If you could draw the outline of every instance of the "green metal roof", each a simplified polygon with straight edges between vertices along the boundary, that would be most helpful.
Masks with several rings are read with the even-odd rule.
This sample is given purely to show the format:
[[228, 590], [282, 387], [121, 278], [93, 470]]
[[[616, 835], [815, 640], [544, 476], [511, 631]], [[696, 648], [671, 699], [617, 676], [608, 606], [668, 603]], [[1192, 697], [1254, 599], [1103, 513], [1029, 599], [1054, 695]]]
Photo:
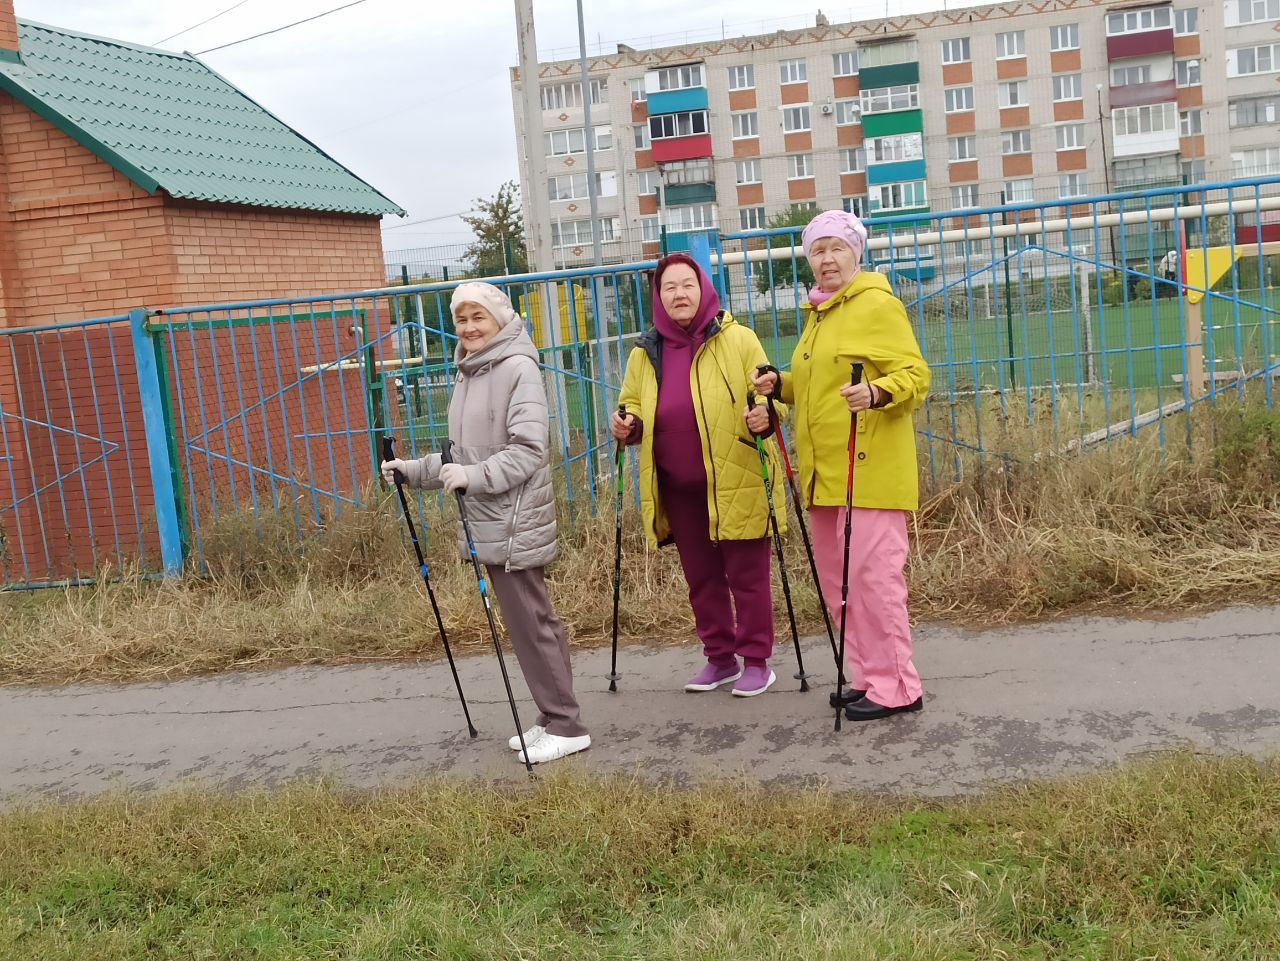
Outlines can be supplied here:
[[175, 198], [278, 208], [377, 215], [404, 211], [196, 58], [18, 20], [20, 62], [0, 61], [0, 89], [58, 127], [151, 194], [160, 188]]

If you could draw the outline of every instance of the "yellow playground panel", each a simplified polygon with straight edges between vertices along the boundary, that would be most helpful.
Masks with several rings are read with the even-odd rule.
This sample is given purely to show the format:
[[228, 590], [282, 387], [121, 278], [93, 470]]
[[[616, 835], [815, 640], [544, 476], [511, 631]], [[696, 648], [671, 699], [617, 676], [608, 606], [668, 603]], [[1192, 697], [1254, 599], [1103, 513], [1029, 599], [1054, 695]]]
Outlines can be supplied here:
[[1192, 397], [1203, 396], [1206, 379], [1203, 344], [1204, 329], [1201, 304], [1207, 294], [1237, 261], [1249, 257], [1265, 256], [1280, 253], [1280, 241], [1205, 248], [1188, 248], [1185, 253], [1186, 280], [1184, 289], [1187, 305], [1185, 313], [1189, 390]]
[[[592, 340], [594, 336], [586, 292], [580, 284], [555, 283], [547, 288], [546, 295], [553, 303], [552, 309], [559, 317], [558, 331], [552, 331], [544, 316], [545, 299], [542, 290], [536, 289], [519, 298], [519, 310], [529, 323], [531, 336], [537, 347], [544, 348]], [[552, 333], [558, 334], [553, 342]]]

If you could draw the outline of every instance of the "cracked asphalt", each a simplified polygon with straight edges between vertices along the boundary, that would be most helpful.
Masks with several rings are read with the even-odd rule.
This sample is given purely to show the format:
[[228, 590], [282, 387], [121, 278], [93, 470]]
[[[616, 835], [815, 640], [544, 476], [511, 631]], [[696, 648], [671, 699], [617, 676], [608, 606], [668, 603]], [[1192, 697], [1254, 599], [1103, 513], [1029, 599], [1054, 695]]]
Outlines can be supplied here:
[[[989, 786], [1104, 768], [1143, 754], [1177, 747], [1268, 756], [1280, 746], [1280, 606], [1229, 609], [1190, 618], [1157, 621], [1084, 618], [981, 632], [926, 624], [916, 630], [916, 659], [926, 685], [925, 711], [834, 730], [826, 702], [834, 674], [826, 638], [807, 638], [803, 653], [817, 683], [809, 693], [799, 693], [790, 645], [780, 643], [774, 663], [781, 680], [768, 694], [752, 699], [733, 698], [725, 691], [693, 695], [679, 688], [701, 663], [698, 647], [658, 648], [627, 646], [620, 651], [620, 691], [607, 693], [608, 649], [574, 652], [577, 688], [595, 743], [590, 751], [558, 763], [593, 772], [633, 774], [686, 783], [710, 777], [743, 776], [772, 785], [827, 783], [833, 787], [939, 796], [973, 793]], [[468, 738], [447, 665], [442, 662], [292, 668], [145, 684], [0, 689], [0, 803], [81, 798], [117, 788], [152, 790], [186, 781], [229, 791], [278, 786], [298, 777], [327, 775], [350, 785], [372, 788], [440, 774], [521, 783], [526, 774], [504, 742], [515, 731], [494, 657], [463, 658], [458, 667], [480, 737]], [[512, 656], [507, 656], [526, 726], [535, 716]]]

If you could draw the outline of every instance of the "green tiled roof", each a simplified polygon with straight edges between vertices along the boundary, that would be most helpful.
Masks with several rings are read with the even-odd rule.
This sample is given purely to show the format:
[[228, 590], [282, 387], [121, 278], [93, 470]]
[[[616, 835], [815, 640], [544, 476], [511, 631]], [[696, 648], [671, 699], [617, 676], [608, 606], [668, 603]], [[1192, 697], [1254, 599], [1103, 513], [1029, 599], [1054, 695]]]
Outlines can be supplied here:
[[152, 194], [159, 188], [176, 198], [267, 207], [378, 215], [405, 212], [196, 58], [18, 20], [20, 62], [0, 61], [0, 89], [42, 116]]

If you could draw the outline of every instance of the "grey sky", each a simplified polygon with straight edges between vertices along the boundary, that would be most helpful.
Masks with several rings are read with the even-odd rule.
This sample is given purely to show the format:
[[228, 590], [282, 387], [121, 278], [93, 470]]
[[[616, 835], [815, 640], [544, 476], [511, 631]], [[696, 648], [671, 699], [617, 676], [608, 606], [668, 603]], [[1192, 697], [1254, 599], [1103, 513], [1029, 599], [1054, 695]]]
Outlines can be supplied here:
[[[408, 217], [384, 219], [384, 246], [388, 250], [466, 243], [471, 235], [455, 214], [468, 210], [475, 197], [491, 195], [502, 181], [518, 178], [508, 68], [516, 62], [514, 0], [367, 0], [359, 5], [305, 25], [203, 56], [208, 64], [407, 209]], [[753, 33], [810, 25], [820, 3], [799, 5], [771, 0], [741, 0], [693, 5], [684, 0], [584, 0], [588, 51], [612, 51], [619, 40], [638, 47]], [[189, 0], [182, 4], [161, 4], [150, 0], [14, 0], [18, 17], [148, 45], [234, 5], [237, 0]], [[198, 52], [340, 6], [343, 0], [246, 0], [237, 10], [160, 46]], [[575, 0], [533, 0], [541, 59], [576, 57], [578, 39]], [[885, 15], [884, 2], [847, 3], [822, 8], [832, 22]], [[895, 14], [936, 6], [920, 0], [892, 0]], [[397, 227], [401, 223], [438, 217], [445, 219]]]

